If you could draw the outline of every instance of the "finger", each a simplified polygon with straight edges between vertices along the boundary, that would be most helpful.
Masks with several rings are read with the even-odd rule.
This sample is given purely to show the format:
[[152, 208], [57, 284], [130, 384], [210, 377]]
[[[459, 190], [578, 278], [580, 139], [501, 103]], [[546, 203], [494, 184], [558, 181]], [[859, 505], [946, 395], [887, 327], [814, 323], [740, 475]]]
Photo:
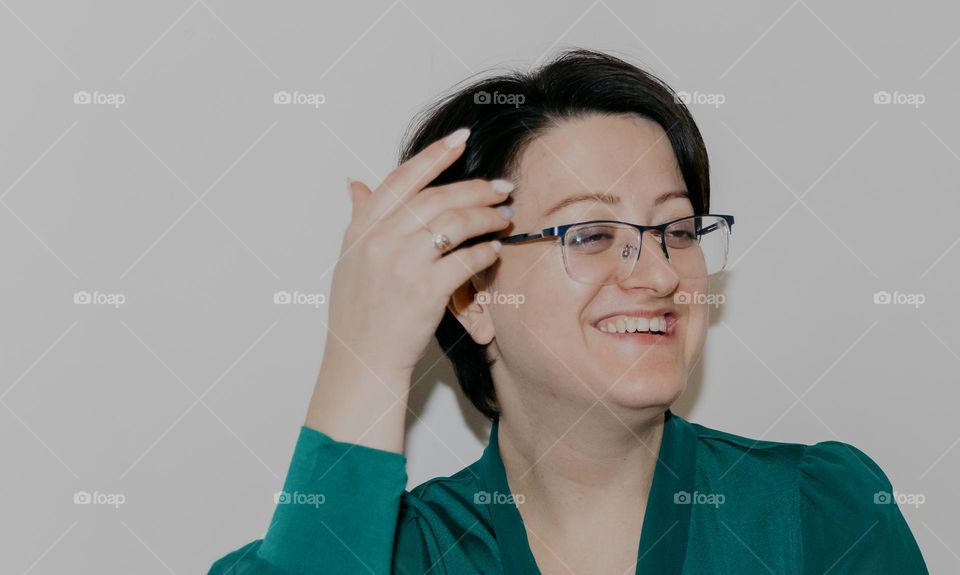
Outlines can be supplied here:
[[465, 142], [470, 133], [468, 128], [461, 128], [430, 145], [392, 171], [375, 191], [371, 211], [371, 216], [378, 219], [388, 213], [394, 211], [401, 202], [407, 202], [455, 161], [465, 149]]
[[347, 186], [352, 208], [352, 214], [356, 214], [359, 209], [364, 205], [368, 198], [372, 195], [372, 192], [362, 181], [350, 179], [348, 176], [347, 181]]
[[437, 264], [439, 268], [437, 277], [446, 293], [452, 293], [474, 275], [481, 272], [495, 263], [499, 260], [501, 246], [499, 241], [493, 240], [458, 250], [443, 257]]
[[507, 180], [495, 180], [473, 179], [425, 189], [406, 205], [407, 209], [401, 209], [393, 216], [396, 227], [406, 233], [410, 233], [432, 221], [445, 211], [476, 207], [488, 206], [507, 200], [514, 185]]
[[414, 232], [413, 238], [418, 242], [423, 252], [436, 258], [443, 255], [430, 240], [432, 234], [444, 234], [451, 241], [448, 250], [453, 250], [469, 239], [504, 229], [510, 225], [510, 217], [505, 217], [501, 209], [509, 209], [506, 205], [497, 207], [479, 207], [445, 211], [427, 225], [425, 229], [421, 228]]

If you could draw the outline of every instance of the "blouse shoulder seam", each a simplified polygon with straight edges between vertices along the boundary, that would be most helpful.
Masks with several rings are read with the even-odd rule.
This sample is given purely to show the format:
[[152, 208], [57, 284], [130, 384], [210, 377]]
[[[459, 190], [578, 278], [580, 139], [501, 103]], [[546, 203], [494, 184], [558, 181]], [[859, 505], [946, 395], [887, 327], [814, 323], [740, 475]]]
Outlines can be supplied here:
[[802, 447], [809, 447], [804, 443], [779, 441], [756, 439], [719, 430], [705, 427], [698, 424], [691, 424], [697, 427], [697, 439], [706, 442], [717, 441], [734, 445], [747, 447], [752, 450], [757, 449], [795, 448]]
[[476, 481], [477, 479], [472, 473], [468, 472], [475, 464], [464, 468], [452, 475], [435, 477], [427, 480], [410, 490], [411, 494], [418, 498], [423, 498], [431, 487], [447, 483], [461, 484]]

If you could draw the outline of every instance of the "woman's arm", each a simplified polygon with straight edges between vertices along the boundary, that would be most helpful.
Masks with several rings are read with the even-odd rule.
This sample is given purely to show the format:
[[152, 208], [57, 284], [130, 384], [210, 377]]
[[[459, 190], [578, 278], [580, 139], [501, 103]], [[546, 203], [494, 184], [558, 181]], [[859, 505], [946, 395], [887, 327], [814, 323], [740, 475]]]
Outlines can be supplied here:
[[345, 234], [332, 282], [330, 316], [323, 362], [304, 425], [326, 433], [335, 439], [399, 453], [403, 451], [405, 415], [412, 372], [433, 335], [456, 288], [497, 261], [499, 244], [484, 242], [443, 255], [431, 242], [431, 232], [447, 234], [453, 248], [473, 237], [503, 229], [511, 223], [490, 205], [504, 201], [513, 184], [474, 180], [423, 189], [463, 154], [469, 130], [463, 128], [428, 146], [393, 171], [373, 193], [360, 181], [349, 182], [353, 217]]
[[[377, 372], [364, 364], [360, 358], [344, 357], [344, 353], [338, 353], [336, 357], [326, 354], [313, 393], [304, 425], [342, 441], [403, 454], [407, 400], [412, 374]], [[331, 347], [330, 340], [334, 335], [328, 335], [327, 351], [334, 347], [343, 347], [338, 343]]]
[[407, 480], [405, 458], [402, 454], [336, 441], [324, 433], [302, 426], [282, 490], [275, 496], [276, 506], [270, 526], [264, 538], [253, 541], [219, 559], [211, 568], [209, 575], [300, 575], [315, 574], [390, 573], [401, 500]]
[[920, 549], [893, 496], [894, 490], [886, 474], [875, 461], [855, 446], [837, 441], [825, 441], [807, 447], [799, 467], [800, 515], [802, 530], [803, 574], [844, 573], [859, 573], [913, 575], [927, 575], [928, 571]]
[[471, 238], [506, 228], [510, 222], [491, 206], [506, 199], [513, 185], [477, 179], [424, 189], [462, 154], [469, 131], [461, 129], [429, 146], [394, 170], [374, 193], [361, 182], [351, 182], [352, 219], [346, 231], [332, 281], [326, 343], [321, 368], [268, 534], [218, 560], [210, 571], [211, 575], [302, 575], [320, 573], [391, 573], [401, 498], [407, 481], [403, 451], [405, 418], [412, 372], [437, 327], [454, 290], [498, 260], [498, 244], [483, 242], [444, 254], [433, 245], [430, 232], [447, 234], [452, 248]]

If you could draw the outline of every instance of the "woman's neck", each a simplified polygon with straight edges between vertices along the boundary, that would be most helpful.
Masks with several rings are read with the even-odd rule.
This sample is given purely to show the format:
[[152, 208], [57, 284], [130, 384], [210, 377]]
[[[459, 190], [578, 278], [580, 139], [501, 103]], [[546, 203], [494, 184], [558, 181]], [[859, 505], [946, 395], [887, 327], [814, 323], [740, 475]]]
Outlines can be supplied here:
[[590, 516], [620, 512], [635, 515], [645, 507], [657, 460], [664, 426], [664, 413], [660, 408], [634, 413], [627, 419], [617, 416], [602, 406], [595, 406], [579, 419], [544, 419], [535, 414], [505, 414], [501, 416], [498, 431], [499, 447], [511, 491], [516, 495], [523, 495], [524, 519], [530, 516], [541, 519], [536, 523], [556, 525], [560, 530]]

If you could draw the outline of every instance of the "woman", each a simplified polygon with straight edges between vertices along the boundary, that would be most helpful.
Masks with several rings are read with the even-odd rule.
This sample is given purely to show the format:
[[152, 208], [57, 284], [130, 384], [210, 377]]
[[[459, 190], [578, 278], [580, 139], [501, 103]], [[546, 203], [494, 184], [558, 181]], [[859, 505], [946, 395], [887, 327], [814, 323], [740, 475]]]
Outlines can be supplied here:
[[[328, 338], [320, 373], [271, 526], [265, 536], [220, 558], [211, 574], [400, 573], [404, 574], [705, 573], [927, 573], [923, 557], [897, 506], [882, 500], [893, 488], [877, 464], [852, 445], [831, 441], [808, 445], [752, 440], [688, 422], [670, 411], [704, 346], [710, 278], [725, 267], [733, 216], [709, 213], [709, 161], [700, 133], [685, 106], [663, 82], [616, 57], [572, 49], [531, 74], [514, 74], [475, 81], [428, 109], [404, 149], [401, 164], [374, 192], [358, 180], [349, 184], [353, 213], [333, 280]], [[451, 360], [464, 393], [493, 424], [489, 443], [481, 459], [457, 473], [405, 491], [404, 425], [412, 373], [433, 333]]]

